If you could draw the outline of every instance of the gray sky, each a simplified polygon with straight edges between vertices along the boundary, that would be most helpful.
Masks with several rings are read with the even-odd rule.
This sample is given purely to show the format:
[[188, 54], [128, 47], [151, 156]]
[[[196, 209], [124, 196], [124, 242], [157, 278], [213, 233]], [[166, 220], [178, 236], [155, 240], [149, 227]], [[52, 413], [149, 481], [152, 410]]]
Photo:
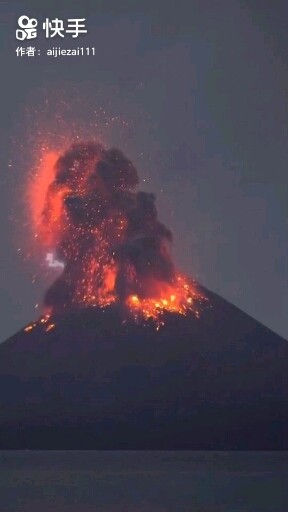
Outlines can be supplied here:
[[[226, 0], [214, 1], [125, 1], [123, 8], [119, 1], [35, 2], [0, 2], [1, 115], [0, 124], [0, 192], [1, 220], [0, 281], [1, 323], [0, 340], [7, 338], [35, 316], [35, 304], [40, 302], [47, 283], [39, 281], [32, 285], [33, 266], [22, 261], [17, 250], [20, 235], [10, 217], [13, 209], [21, 220], [25, 214], [20, 198], [30, 166], [33, 135], [46, 120], [55, 140], [61, 136], [64, 127], [56, 121], [59, 108], [68, 127], [70, 122], [86, 126], [89, 135], [97, 113], [99, 133], [107, 144], [119, 145], [136, 163], [145, 189], [156, 193], [160, 218], [173, 230], [175, 260], [180, 268], [278, 333], [288, 338], [287, 249], [287, 77], [287, 9], [284, 2]], [[22, 13], [43, 20], [46, 16], [52, 18], [87, 17], [88, 34], [80, 39], [45, 39], [41, 33], [33, 44], [43, 53], [33, 58], [17, 58], [15, 52], [20, 43], [15, 38], [16, 21]], [[95, 57], [52, 58], [45, 55], [45, 49], [59, 45], [63, 48], [94, 46], [97, 50]], [[112, 117], [119, 120], [111, 124]], [[67, 104], [61, 107], [62, 98]]]

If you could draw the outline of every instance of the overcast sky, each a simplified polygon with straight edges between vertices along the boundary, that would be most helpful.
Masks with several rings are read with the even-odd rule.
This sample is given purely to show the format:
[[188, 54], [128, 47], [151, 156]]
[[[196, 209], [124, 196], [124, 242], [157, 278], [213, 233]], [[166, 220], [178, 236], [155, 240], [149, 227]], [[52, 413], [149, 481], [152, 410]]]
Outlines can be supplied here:
[[[32, 284], [33, 267], [23, 261], [17, 250], [25, 238], [25, 229], [21, 232], [10, 219], [13, 210], [20, 219], [25, 217], [21, 197], [34, 155], [33, 134], [47, 122], [50, 138], [57, 140], [70, 125], [80, 125], [79, 132], [101, 137], [105, 143], [120, 146], [136, 164], [145, 189], [156, 193], [160, 218], [173, 230], [175, 260], [180, 268], [278, 333], [288, 338], [287, 249], [287, 118], [287, 51], [288, 15], [285, 1], [268, 2], [231, 0], [173, 1], [120, 1], [0, 2], [1, 115], [0, 122], [0, 195], [1, 215], [0, 284], [1, 322], [0, 341], [4, 340], [37, 315], [35, 304], [40, 302], [47, 283], [39, 280]], [[16, 47], [28, 45], [15, 39], [17, 17], [24, 14], [37, 18], [40, 26], [45, 18], [86, 18], [88, 34], [78, 39], [69, 37], [46, 40], [42, 30], [32, 44], [42, 53], [32, 58], [15, 56]], [[95, 57], [48, 57], [44, 52], [54, 46], [69, 48], [83, 46], [95, 47]]]

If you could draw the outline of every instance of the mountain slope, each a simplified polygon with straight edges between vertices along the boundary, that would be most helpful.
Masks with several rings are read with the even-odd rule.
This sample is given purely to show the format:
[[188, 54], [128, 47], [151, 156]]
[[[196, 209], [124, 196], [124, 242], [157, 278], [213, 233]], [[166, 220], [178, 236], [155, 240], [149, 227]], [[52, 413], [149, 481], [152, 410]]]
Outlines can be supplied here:
[[164, 325], [158, 332], [153, 324], [145, 326], [123, 321], [117, 307], [79, 309], [53, 319], [55, 326], [46, 332], [47, 324], [40, 324], [30, 331], [20, 331], [0, 346], [0, 448], [13, 448], [150, 449], [288, 449], [288, 343], [219, 296], [204, 289], [210, 305], [199, 318], [166, 313]]

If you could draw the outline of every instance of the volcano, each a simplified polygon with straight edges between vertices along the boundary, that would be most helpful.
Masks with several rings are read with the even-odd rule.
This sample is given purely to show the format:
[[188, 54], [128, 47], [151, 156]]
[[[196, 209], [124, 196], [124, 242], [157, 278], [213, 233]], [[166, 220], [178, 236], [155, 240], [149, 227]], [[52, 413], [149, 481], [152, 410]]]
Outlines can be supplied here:
[[41, 167], [34, 173], [30, 188], [31, 223], [37, 254], [42, 254], [50, 266], [62, 269], [45, 294], [42, 316], [0, 346], [0, 448], [121, 449], [281, 449], [287, 448], [288, 406], [288, 345], [285, 341], [227, 302], [180, 273], [175, 267], [170, 250], [173, 234], [158, 219], [154, 195], [137, 190], [138, 173], [131, 161], [118, 149], [108, 149], [95, 142], [77, 142], [60, 154], [53, 152], [41, 160]]
[[49, 319], [49, 324], [40, 321], [31, 329], [22, 330], [0, 346], [0, 394], [1, 406], [0, 449], [8, 449], [191, 449], [287, 449], [288, 405], [288, 346], [287, 342], [217, 295], [203, 289], [211, 305], [200, 317], [166, 312], [164, 326], [157, 330], [153, 321], [145, 325], [124, 321], [120, 310], [114, 304], [104, 308], [78, 308]]

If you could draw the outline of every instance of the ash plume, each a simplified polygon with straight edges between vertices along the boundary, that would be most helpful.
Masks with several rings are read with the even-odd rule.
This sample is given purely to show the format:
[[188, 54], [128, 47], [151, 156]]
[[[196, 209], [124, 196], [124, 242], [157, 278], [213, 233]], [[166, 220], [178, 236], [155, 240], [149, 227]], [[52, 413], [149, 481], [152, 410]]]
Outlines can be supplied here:
[[100, 144], [90, 142], [73, 144], [68, 151], [59, 158], [55, 166], [55, 176], [47, 191], [45, 204], [42, 216], [42, 225], [47, 237], [52, 240], [57, 257], [66, 264], [62, 274], [48, 290], [45, 296], [45, 305], [56, 311], [77, 304], [109, 304], [116, 301], [124, 304], [130, 296], [143, 300], [159, 296], [176, 285], [177, 275], [170, 253], [171, 233], [158, 219], [154, 194], [135, 190], [139, 182], [137, 170], [130, 160], [118, 149], [106, 149]]

